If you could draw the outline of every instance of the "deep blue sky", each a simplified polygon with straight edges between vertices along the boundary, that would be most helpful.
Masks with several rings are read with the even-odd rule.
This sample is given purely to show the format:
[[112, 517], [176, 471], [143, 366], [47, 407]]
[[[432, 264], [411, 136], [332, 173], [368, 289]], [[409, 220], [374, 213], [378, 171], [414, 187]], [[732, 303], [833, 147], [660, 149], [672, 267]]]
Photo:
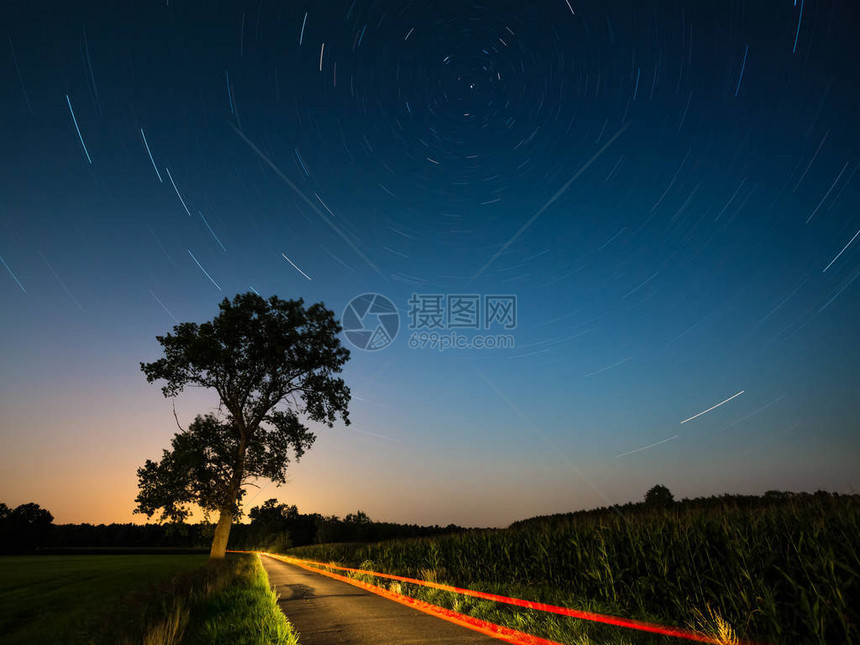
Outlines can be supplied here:
[[[0, 258], [0, 490], [7, 505], [36, 500], [62, 521], [126, 521], [131, 517], [138, 464], [161, 453], [175, 429], [170, 404], [141, 374], [137, 363], [158, 357], [156, 338], [177, 322], [210, 320], [221, 298], [245, 291], [324, 302], [340, 316], [353, 296], [379, 292], [400, 311], [400, 334], [383, 350], [354, 352], [345, 374], [354, 394], [351, 426], [326, 429], [281, 490], [270, 485], [255, 501], [275, 495], [307, 512], [344, 514], [360, 507], [377, 520], [500, 526], [524, 517], [638, 499], [654, 483], [664, 483], [679, 497], [772, 489], [855, 491], [860, 457], [860, 282], [860, 89], [860, 15], [852, 2], [487, 2], [168, 2], [78, 3], [7, 2], [0, 18]], [[409, 299], [412, 294], [517, 295], [513, 349], [410, 349]], [[213, 407], [213, 398], [194, 392], [176, 400], [182, 422]]]

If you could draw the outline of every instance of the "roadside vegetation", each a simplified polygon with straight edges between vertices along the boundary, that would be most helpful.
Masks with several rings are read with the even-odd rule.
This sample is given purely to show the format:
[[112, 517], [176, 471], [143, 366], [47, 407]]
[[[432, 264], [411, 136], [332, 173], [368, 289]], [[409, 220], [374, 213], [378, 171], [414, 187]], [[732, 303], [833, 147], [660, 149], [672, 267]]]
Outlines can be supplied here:
[[3, 571], [0, 584], [0, 642], [4, 645], [32, 645], [62, 643], [73, 645], [194, 645], [206, 643], [233, 643], [245, 645], [298, 645], [288, 622], [279, 609], [258, 556], [232, 554], [224, 561], [208, 562], [206, 555], [7, 556], [0, 560]]
[[[214, 568], [226, 569], [205, 593], [201, 594], [192, 607], [186, 637], [180, 641], [181, 645], [207, 645], [225, 643], [233, 645], [298, 645], [299, 641], [290, 623], [277, 605], [277, 597], [270, 587], [269, 581], [258, 555], [242, 555], [233, 554], [222, 563], [210, 563]], [[169, 642], [156, 639], [148, 641], [154, 645]]]
[[[741, 504], [718, 498], [680, 503], [671, 501], [542, 518], [519, 522], [508, 529], [369, 544], [328, 544], [289, 549], [287, 555], [427, 580], [541, 602], [699, 630], [731, 644], [734, 638], [769, 643], [860, 643], [860, 495], [774, 494]], [[669, 642], [664, 637], [638, 636], [630, 630], [595, 625], [574, 619], [548, 615], [407, 584], [384, 582], [385, 587], [481, 618], [565, 643], [610, 643]]]

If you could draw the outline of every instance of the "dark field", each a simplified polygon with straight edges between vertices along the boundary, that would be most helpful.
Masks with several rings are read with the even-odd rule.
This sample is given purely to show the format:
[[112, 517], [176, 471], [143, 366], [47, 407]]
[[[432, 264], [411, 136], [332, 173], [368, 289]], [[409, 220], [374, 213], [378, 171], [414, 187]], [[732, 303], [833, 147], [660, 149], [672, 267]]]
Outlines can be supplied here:
[[103, 616], [114, 611], [119, 597], [181, 573], [202, 567], [208, 558], [203, 555], [38, 555], [34, 556], [3, 556], [0, 560], [0, 604], [3, 608], [0, 618], [0, 641], [3, 645], [73, 642], [84, 637]]
[[211, 643], [229, 643], [233, 645], [298, 645], [293, 629], [280, 610], [257, 555], [232, 554], [225, 560], [210, 563], [205, 555], [13, 556], [0, 558], [3, 573], [0, 598], [4, 610], [0, 619], [0, 643], [36, 645], [201, 645]]

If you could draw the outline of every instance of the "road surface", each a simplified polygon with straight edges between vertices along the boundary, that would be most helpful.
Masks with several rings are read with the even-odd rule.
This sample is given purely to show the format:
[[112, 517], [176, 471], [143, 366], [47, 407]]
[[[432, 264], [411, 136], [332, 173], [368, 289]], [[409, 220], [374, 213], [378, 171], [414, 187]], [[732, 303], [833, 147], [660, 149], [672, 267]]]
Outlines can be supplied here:
[[397, 603], [346, 583], [320, 575], [263, 555], [262, 562], [268, 574], [270, 582], [280, 596], [279, 606], [298, 632], [301, 645], [500, 645], [501, 641]]

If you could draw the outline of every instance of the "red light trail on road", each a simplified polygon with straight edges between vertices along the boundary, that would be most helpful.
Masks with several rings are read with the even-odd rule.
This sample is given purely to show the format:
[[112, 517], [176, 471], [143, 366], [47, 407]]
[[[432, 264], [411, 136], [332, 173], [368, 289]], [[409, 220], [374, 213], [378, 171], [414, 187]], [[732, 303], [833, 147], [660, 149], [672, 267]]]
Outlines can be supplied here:
[[[714, 645], [720, 645], [720, 639], [685, 629], [603, 614], [578, 610], [498, 595], [422, 580], [384, 573], [345, 567], [333, 564], [300, 559], [287, 556], [266, 554], [270, 557], [359, 586], [373, 592], [448, 620], [450, 614], [468, 622], [476, 620], [471, 617], [425, 603], [432, 611], [414, 604], [423, 602], [344, 576], [319, 569], [321, 567], [419, 585], [458, 594], [599, 623]], [[499, 636], [497, 632], [485, 632], [481, 629], [476, 629], [512, 643], [548, 644], [553, 642], [512, 630], [516, 634], [536, 640], [511, 640]], [[485, 625], [491, 625], [498, 629], [507, 629], [484, 621], [477, 621]], [[455, 621], [451, 621], [472, 628], [471, 624]], [[739, 645], [755, 645], [746, 640]]]
[[538, 637], [469, 616], [404, 595], [387, 590], [381, 587], [309, 565], [297, 559], [266, 553], [265, 555], [300, 567], [306, 570], [338, 580], [366, 590], [388, 599], [450, 622], [515, 645], [564, 645], [559, 643]]

